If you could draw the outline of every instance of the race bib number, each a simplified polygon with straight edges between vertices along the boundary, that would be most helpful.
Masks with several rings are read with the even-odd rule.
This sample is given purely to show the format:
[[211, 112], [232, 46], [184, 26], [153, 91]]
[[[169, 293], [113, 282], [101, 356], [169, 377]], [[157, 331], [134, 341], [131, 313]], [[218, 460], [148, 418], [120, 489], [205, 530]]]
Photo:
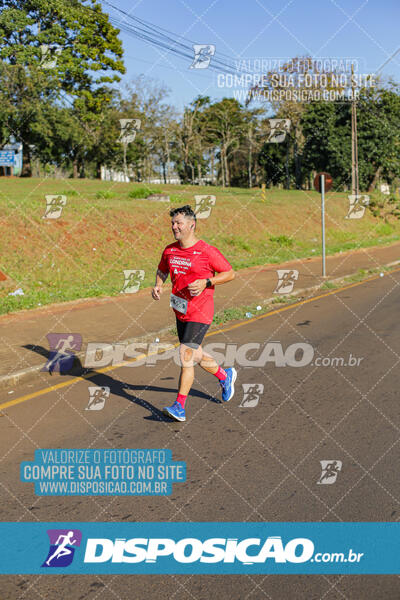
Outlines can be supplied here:
[[186, 299], [179, 297], [173, 294], [171, 294], [170, 299], [170, 307], [183, 314], [186, 314], [187, 310], [188, 302]]

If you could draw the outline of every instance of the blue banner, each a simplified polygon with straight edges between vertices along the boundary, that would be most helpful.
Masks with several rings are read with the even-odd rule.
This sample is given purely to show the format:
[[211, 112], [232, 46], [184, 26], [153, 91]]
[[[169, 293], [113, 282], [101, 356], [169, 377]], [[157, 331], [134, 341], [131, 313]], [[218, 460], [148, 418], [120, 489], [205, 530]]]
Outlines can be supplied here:
[[14, 158], [15, 154], [14, 151], [8, 151], [2, 150], [4, 151], [0, 151], [0, 166], [14, 166]]
[[20, 466], [21, 481], [34, 483], [36, 495], [69, 496], [81, 495], [85, 496], [168, 495], [172, 494], [173, 483], [186, 481], [186, 463], [182, 461], [173, 461], [171, 449], [37, 449], [35, 453], [35, 461], [23, 461]]
[[248, 523], [222, 522], [173, 523], [169, 522], [125, 523], [78, 522], [74, 523], [7, 523], [0, 523], [0, 574], [265, 574], [398, 574], [400, 565], [400, 523], [328, 523], [256, 522]]

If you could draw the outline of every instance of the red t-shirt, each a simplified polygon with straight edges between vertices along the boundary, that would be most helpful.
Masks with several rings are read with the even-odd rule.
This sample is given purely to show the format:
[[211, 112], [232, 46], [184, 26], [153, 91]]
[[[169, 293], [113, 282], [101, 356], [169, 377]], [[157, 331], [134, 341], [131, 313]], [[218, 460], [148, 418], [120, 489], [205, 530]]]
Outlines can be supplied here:
[[205, 279], [213, 277], [216, 272], [228, 271], [232, 269], [231, 265], [218, 250], [200, 239], [196, 244], [188, 248], [182, 248], [178, 241], [169, 245], [164, 249], [158, 268], [161, 272], [170, 274], [172, 285], [172, 293], [178, 297], [185, 298], [188, 302], [186, 314], [173, 310], [180, 321], [192, 321], [209, 324], [213, 321], [214, 309], [214, 303], [213, 299], [214, 287], [204, 289], [200, 295], [192, 297], [187, 286], [197, 279]]

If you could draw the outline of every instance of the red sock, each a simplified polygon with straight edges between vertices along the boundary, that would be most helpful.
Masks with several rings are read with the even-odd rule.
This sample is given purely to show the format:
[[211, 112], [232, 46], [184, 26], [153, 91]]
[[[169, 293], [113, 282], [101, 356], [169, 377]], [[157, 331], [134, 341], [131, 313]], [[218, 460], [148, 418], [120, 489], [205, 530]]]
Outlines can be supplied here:
[[186, 402], [187, 395], [183, 395], [179, 393], [178, 393], [176, 402], [177, 401], [182, 407], [183, 409], [185, 406], [185, 400]]
[[217, 371], [214, 375], [221, 381], [223, 381], [226, 379], [227, 375], [225, 371], [219, 366]]

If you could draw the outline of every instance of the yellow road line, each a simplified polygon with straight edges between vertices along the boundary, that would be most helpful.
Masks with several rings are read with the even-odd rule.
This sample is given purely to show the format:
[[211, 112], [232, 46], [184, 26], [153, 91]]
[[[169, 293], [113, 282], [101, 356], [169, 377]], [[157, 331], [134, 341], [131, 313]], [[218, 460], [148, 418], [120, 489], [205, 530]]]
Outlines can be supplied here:
[[[376, 279], [380, 278], [380, 275], [376, 275], [358, 282], [353, 283], [348, 285], [331, 291], [321, 295], [310, 298], [294, 303], [288, 305], [262, 315], [247, 320], [233, 325], [229, 327], [222, 329], [217, 330], [206, 334], [206, 337], [209, 336], [226, 331], [229, 331], [245, 324], [253, 322], [263, 318], [268, 317], [273, 315], [290, 309], [296, 306], [299, 306], [329, 296], [338, 292], [343, 291]], [[400, 271], [400, 268], [389, 271], [390, 273]]]
[[[205, 337], [216, 335], [220, 333], [226, 332], [248, 324], [305, 304], [324, 298], [337, 293], [363, 284], [373, 280], [378, 279], [381, 275], [376, 275], [371, 277], [331, 291], [326, 293], [293, 303], [259, 316], [248, 319], [227, 327], [223, 328], [207, 333]], [[27, 401], [37, 397], [68, 386], [78, 382], [82, 380], [93, 376], [93, 372], [81, 376], [25, 395], [19, 398], [0, 404], [0, 411]], [[129, 363], [136, 362], [146, 357], [161, 353], [156, 351], [146, 354], [142, 354], [139, 356], [123, 363], [118, 364], [96, 369], [95, 374], [105, 373], [121, 367]], [[400, 271], [400, 268], [390, 270], [390, 273]], [[175, 348], [179, 346], [179, 342], [171, 346]]]

